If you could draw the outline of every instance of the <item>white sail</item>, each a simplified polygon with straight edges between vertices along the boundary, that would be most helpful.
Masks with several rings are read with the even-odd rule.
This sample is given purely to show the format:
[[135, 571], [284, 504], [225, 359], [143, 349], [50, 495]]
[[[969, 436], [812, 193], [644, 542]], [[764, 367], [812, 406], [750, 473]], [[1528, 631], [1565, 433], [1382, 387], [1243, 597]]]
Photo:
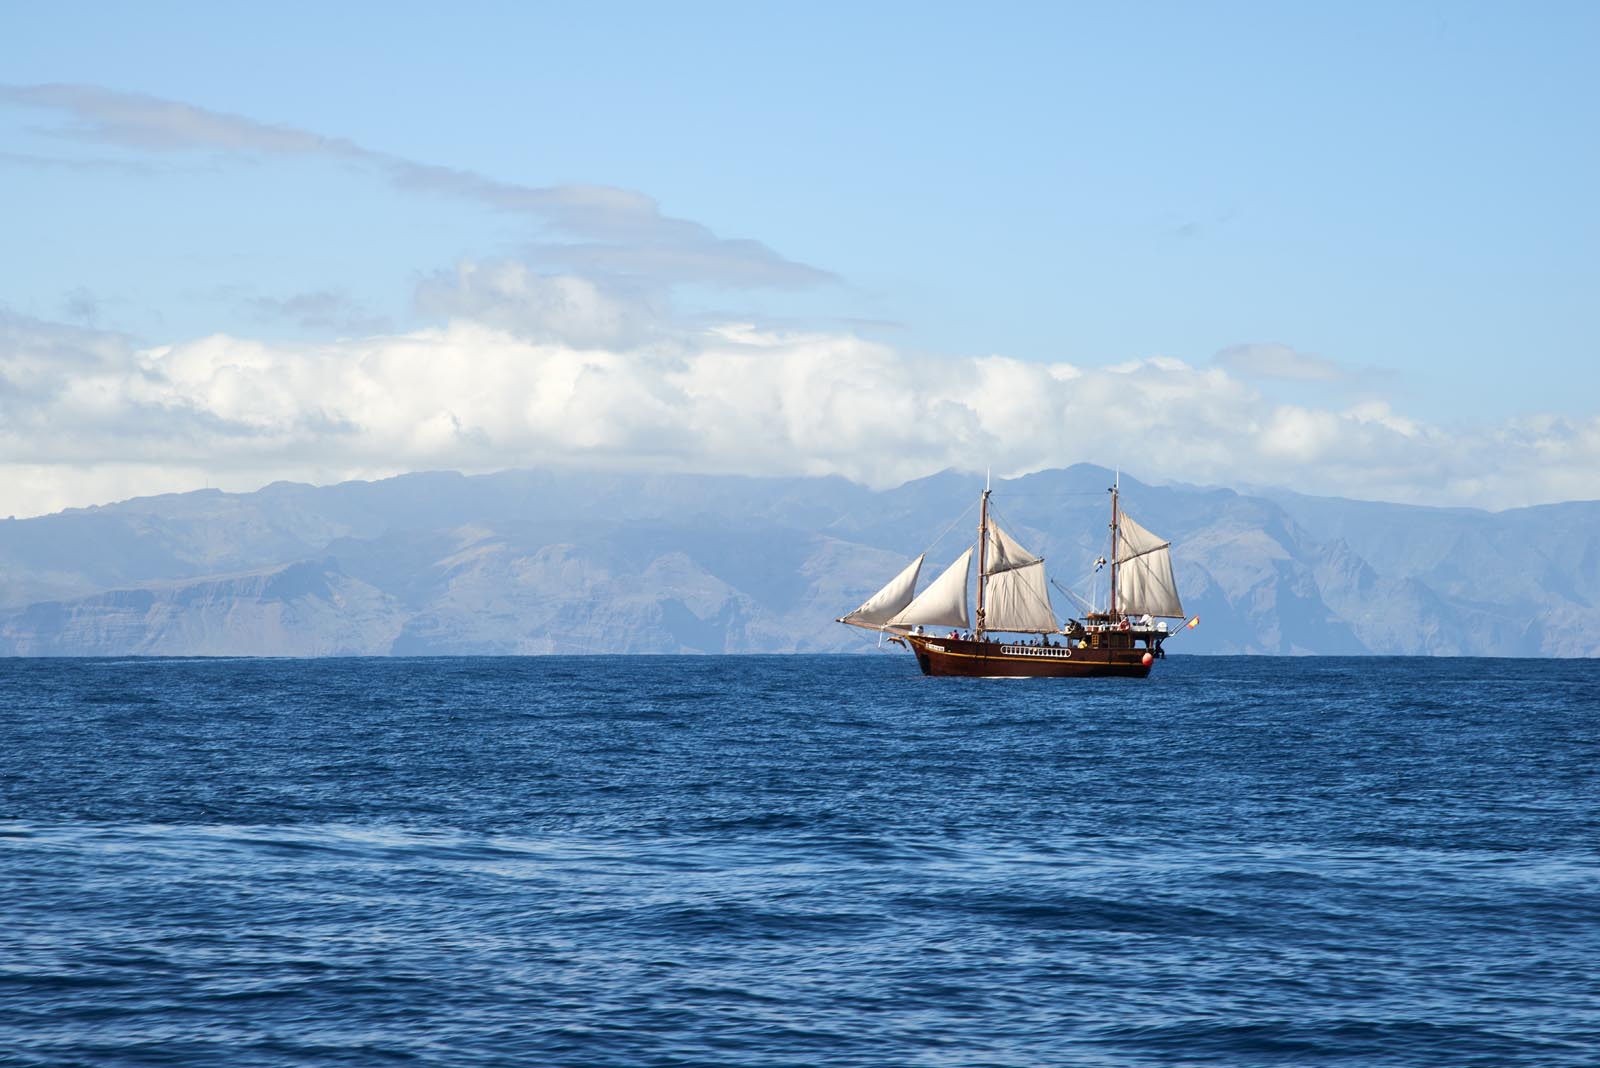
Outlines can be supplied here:
[[1117, 609], [1123, 614], [1181, 618], [1185, 615], [1177, 591], [1170, 558], [1169, 543], [1141, 526], [1124, 513], [1118, 517], [1117, 578]]
[[991, 521], [988, 526], [988, 541], [985, 564], [985, 574], [992, 576], [1038, 563], [1040, 558], [1032, 554]]
[[1171, 543], [1148, 531], [1124, 512], [1117, 517], [1119, 541], [1116, 552], [1118, 564], [1144, 554], [1168, 547]]
[[843, 617], [840, 621], [865, 626], [879, 626], [887, 623], [911, 603], [916, 583], [925, 554], [921, 554], [887, 584], [854, 611]]
[[968, 549], [904, 609], [887, 622], [892, 626], [951, 626], [963, 628], [971, 628], [967, 590], [972, 548]]
[[1046, 575], [1042, 560], [990, 576], [985, 587], [984, 628], [990, 630], [1030, 633], [1053, 633], [1059, 628], [1050, 602]]

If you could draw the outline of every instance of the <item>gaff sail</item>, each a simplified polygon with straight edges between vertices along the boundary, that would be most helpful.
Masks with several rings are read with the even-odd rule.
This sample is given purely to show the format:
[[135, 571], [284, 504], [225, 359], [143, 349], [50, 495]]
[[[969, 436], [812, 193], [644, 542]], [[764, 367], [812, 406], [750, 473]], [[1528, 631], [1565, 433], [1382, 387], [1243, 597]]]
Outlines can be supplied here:
[[1041, 558], [1031, 553], [997, 525], [990, 521], [987, 528], [988, 540], [985, 565], [985, 575], [992, 576], [1040, 563]]
[[1181, 618], [1185, 616], [1177, 591], [1170, 555], [1170, 544], [1144, 528], [1124, 512], [1118, 516], [1118, 543], [1116, 551], [1117, 575], [1117, 607], [1120, 612], [1130, 616], [1149, 615], [1157, 617]]
[[985, 559], [983, 628], [989, 630], [1022, 633], [1052, 633], [1059, 628], [1049, 599], [1048, 584], [1042, 559], [1025, 548], [990, 519], [987, 524], [987, 549]]
[[984, 620], [984, 629], [1020, 633], [1054, 633], [1060, 628], [1050, 602], [1043, 560], [1017, 567], [991, 576], [987, 581]]

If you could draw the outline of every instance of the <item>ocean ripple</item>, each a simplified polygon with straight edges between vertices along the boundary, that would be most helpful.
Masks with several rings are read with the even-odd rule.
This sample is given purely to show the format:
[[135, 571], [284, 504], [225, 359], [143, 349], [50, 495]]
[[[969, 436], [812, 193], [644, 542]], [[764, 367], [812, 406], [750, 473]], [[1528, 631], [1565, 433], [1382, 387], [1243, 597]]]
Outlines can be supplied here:
[[14, 661], [0, 663], [0, 1062], [9, 1065], [1327, 1065], [1578, 1066], [1600, 1061], [1600, 666], [1590, 662], [1170, 658], [1151, 680], [1007, 685], [921, 678], [907, 658], [756, 657], [354, 661]]

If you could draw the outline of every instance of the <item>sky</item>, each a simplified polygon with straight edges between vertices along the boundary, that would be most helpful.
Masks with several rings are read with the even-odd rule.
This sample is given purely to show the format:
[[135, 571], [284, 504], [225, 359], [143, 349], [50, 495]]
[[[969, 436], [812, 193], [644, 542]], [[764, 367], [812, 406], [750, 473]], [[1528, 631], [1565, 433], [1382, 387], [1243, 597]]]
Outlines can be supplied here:
[[26, 516], [153, 493], [379, 477], [411, 470], [566, 466], [783, 475], [838, 474], [881, 487], [950, 467], [1012, 475], [1088, 460], [1143, 478], [1494, 509], [1600, 496], [1600, 72], [1600, 9], [1591, 4], [681, 5], [91, 5], [0, 2], [0, 515]]

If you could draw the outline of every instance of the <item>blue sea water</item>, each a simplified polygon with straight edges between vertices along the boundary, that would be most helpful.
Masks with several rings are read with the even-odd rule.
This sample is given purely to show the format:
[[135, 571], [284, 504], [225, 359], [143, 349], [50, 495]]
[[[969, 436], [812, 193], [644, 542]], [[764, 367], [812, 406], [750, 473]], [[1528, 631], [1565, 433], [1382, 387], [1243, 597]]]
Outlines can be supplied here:
[[0, 1056], [5, 1065], [1538, 1065], [1600, 1064], [1600, 661], [1169, 658], [1149, 680], [995, 681], [923, 678], [909, 656], [367, 660], [17, 660], [0, 662]]

